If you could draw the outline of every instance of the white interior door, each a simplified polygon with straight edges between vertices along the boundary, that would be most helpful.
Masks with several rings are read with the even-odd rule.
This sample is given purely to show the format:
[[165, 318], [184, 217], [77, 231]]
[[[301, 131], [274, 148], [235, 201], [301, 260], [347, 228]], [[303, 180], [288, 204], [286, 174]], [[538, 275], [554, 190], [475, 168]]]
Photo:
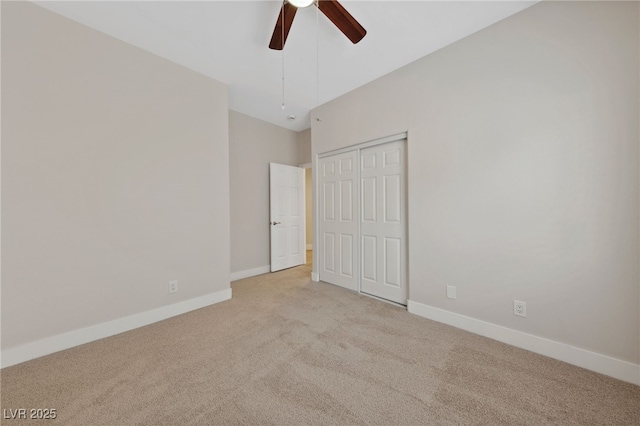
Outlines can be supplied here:
[[358, 217], [357, 210], [358, 206], [357, 151], [347, 153], [319, 159], [319, 214], [320, 237], [318, 242], [319, 252], [317, 257], [318, 261], [318, 270], [320, 280], [334, 284], [357, 291], [358, 285], [357, 277], [358, 247]]
[[303, 264], [306, 260], [304, 194], [304, 169], [292, 166], [270, 163], [270, 191], [271, 267], [272, 272]]
[[407, 299], [406, 273], [407, 267], [406, 256], [405, 149], [405, 141], [397, 141], [362, 149], [360, 153], [361, 217], [360, 222], [361, 262], [361, 292], [406, 305]]

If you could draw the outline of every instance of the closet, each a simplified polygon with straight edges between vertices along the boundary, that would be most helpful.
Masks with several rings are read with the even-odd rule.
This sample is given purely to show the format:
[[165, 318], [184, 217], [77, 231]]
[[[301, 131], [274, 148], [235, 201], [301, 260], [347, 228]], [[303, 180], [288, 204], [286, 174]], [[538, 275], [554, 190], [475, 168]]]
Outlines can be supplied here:
[[320, 280], [404, 305], [407, 303], [407, 238], [406, 187], [406, 134], [401, 135], [319, 156], [318, 167], [319, 234], [318, 245], [318, 271]]

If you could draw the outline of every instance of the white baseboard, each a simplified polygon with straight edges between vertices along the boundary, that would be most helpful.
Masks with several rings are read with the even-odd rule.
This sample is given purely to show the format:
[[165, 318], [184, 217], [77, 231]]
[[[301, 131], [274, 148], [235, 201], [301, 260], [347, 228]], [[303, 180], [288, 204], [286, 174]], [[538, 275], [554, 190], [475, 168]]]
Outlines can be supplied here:
[[2, 368], [7, 367], [33, 359], [67, 349], [154, 323], [162, 320], [231, 299], [232, 289], [227, 289], [170, 305], [158, 308], [88, 327], [68, 332], [2, 351], [1, 360]]
[[306, 246], [306, 250], [312, 250], [313, 247], [312, 244], [307, 244]]
[[259, 267], [250, 269], [236, 272], [232, 272], [230, 276], [230, 280], [233, 281], [255, 276], [267, 273], [271, 271], [270, 265], [266, 265]]
[[462, 315], [413, 301], [408, 301], [408, 311], [413, 314], [462, 329], [483, 336], [565, 362], [628, 382], [640, 385], [640, 365], [635, 364], [565, 344]]
[[311, 280], [315, 282], [319, 282], [320, 281], [319, 277], [319, 273], [315, 272], [312, 272], [311, 276]]

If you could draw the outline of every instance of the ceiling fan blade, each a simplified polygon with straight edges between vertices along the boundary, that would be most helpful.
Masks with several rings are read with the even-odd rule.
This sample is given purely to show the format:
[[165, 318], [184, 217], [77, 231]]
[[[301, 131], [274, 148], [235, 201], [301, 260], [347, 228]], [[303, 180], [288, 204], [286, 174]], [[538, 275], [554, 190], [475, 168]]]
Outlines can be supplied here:
[[352, 43], [356, 44], [366, 35], [366, 31], [338, 1], [334, 0], [318, 0], [318, 7], [336, 26], [342, 32], [350, 39]]
[[[270, 49], [277, 50], [282, 50], [286, 41], [288, 35], [294, 18], [298, 8], [287, 2], [282, 7], [276, 23], [272, 37], [269, 46]], [[283, 28], [283, 23], [284, 25], [284, 31]]]

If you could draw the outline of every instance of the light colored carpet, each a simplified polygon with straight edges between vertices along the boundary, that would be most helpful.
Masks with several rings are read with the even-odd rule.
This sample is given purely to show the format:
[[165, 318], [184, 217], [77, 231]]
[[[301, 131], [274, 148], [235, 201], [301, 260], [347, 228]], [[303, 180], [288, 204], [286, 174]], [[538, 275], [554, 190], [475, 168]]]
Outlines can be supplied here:
[[[232, 300], [148, 326], [2, 370], [2, 408], [56, 408], [58, 420], [35, 423], [74, 425], [235, 425], [354, 425], [361, 424], [384, 425], [640, 425], [640, 387], [623, 382], [412, 315], [405, 310], [328, 284], [311, 282], [309, 265], [234, 282]], [[4, 424], [19, 424], [5, 419]]]

